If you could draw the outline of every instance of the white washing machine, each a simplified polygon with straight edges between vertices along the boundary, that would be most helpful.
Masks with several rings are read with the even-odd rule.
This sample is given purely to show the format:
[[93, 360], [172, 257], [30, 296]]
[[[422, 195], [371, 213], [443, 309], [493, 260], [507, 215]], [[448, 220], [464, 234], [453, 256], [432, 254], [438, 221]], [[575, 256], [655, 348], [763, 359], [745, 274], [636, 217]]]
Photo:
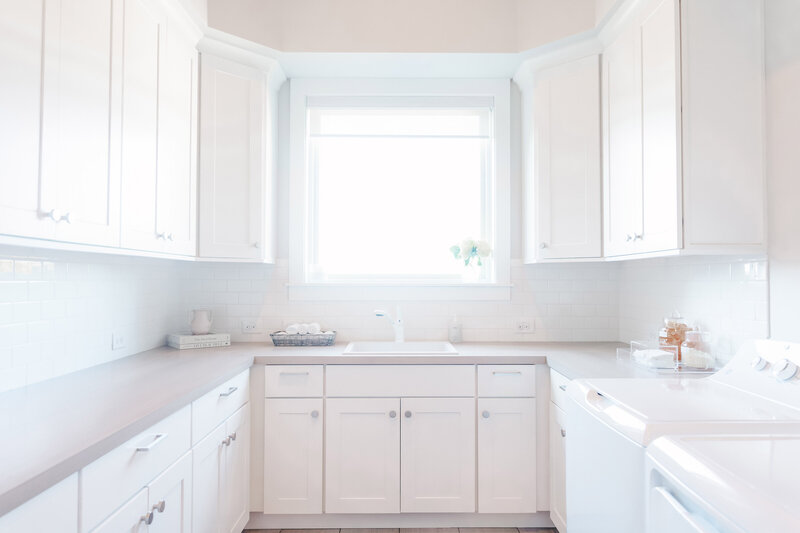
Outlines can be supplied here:
[[647, 533], [779, 533], [800, 532], [800, 435], [768, 435], [696, 436], [664, 437], [655, 440], [648, 448], [646, 464], [647, 474]]
[[744, 346], [727, 366], [712, 376], [700, 379], [667, 378], [663, 379], [598, 379], [573, 381], [568, 388], [567, 420], [569, 435], [566, 441], [567, 517], [570, 533], [641, 533], [645, 531], [645, 448], [656, 438], [666, 435], [761, 433], [800, 434], [800, 378], [796, 369], [800, 362], [800, 344], [790, 344], [773, 341], [755, 341]]

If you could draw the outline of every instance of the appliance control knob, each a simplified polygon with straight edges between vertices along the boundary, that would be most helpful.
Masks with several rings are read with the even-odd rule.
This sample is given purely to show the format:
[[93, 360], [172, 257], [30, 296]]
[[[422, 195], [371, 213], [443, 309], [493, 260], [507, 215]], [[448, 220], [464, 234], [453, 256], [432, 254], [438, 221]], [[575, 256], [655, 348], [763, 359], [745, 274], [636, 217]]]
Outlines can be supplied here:
[[773, 376], [780, 381], [787, 381], [792, 378], [797, 374], [798, 368], [796, 364], [787, 359], [783, 359], [774, 365], [773, 372]]
[[768, 361], [764, 358], [760, 356], [755, 356], [751, 362], [751, 367], [757, 371], [762, 371], [766, 369], [769, 365]]

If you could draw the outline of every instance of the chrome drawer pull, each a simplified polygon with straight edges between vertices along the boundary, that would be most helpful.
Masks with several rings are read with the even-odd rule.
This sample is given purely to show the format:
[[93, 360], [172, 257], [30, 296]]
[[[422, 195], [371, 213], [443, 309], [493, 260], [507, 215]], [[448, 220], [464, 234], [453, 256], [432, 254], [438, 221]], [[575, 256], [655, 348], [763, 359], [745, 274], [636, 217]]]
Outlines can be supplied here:
[[520, 375], [523, 373], [520, 371], [493, 371], [492, 374], [495, 375]]
[[239, 389], [235, 386], [231, 386], [226, 392], [220, 393], [220, 397], [227, 397], [231, 395]]
[[567, 386], [565, 385], [559, 385], [559, 388], [560, 390], [565, 392], [567, 388]]
[[137, 447], [135, 452], [149, 452], [157, 445], [167, 438], [168, 434], [157, 434], [154, 439], [151, 443], [145, 446]]

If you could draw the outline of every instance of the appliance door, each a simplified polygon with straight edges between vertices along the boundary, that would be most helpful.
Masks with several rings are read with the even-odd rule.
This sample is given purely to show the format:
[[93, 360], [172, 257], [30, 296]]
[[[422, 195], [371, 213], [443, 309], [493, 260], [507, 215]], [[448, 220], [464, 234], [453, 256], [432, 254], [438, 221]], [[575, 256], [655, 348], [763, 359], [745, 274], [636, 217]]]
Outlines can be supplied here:
[[647, 533], [724, 533], [717, 529], [700, 516], [689, 512], [665, 487], [652, 487], [649, 493], [649, 509], [647, 523]]
[[645, 528], [645, 448], [622, 434], [612, 427], [616, 407], [592, 390], [580, 395], [579, 401], [571, 397], [567, 404], [568, 437], [566, 441], [566, 467], [567, 521], [570, 533], [642, 533]]

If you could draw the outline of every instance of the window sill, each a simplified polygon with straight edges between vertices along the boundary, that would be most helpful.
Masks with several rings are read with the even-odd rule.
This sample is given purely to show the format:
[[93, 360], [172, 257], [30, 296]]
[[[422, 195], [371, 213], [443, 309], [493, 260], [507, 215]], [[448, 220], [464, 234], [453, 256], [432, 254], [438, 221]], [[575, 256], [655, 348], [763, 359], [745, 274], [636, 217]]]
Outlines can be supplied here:
[[467, 283], [453, 282], [401, 283], [329, 282], [327, 283], [310, 283], [294, 284], [290, 283], [286, 285], [289, 299], [299, 301], [352, 301], [375, 300], [404, 301], [506, 301], [511, 299], [512, 284], [483, 282]]

